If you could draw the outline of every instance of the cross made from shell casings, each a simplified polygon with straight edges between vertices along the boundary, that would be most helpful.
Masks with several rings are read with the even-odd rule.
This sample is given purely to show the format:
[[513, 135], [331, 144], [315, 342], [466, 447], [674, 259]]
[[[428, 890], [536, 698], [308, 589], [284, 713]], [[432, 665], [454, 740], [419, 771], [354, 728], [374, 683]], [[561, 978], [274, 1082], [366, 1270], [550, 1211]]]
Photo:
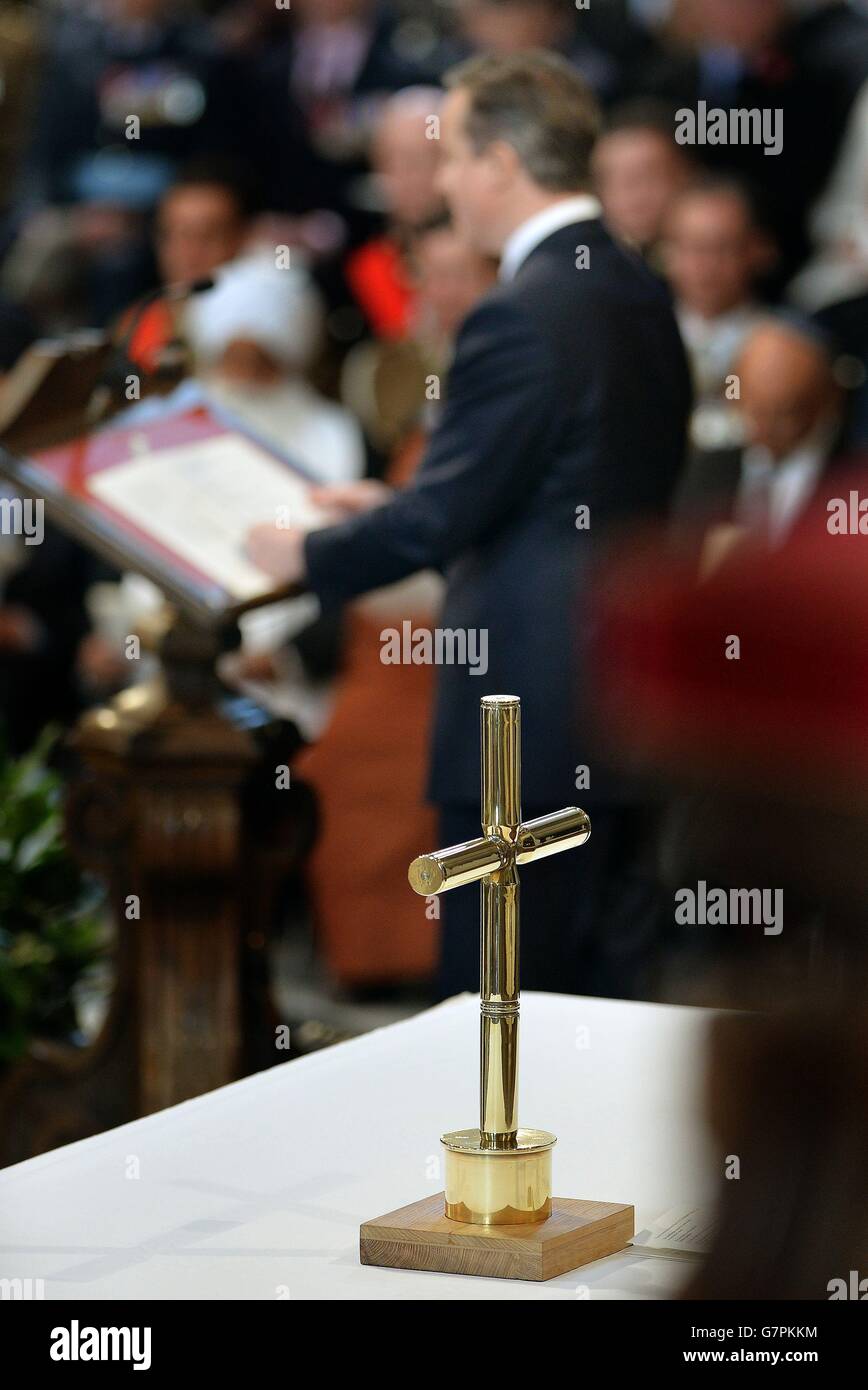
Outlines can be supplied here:
[[[409, 883], [419, 895], [432, 896], [479, 880], [481, 897], [480, 1019], [480, 1120], [478, 1130], [456, 1131], [441, 1138], [447, 1152], [446, 1215], [485, 1224], [543, 1219], [550, 1213], [550, 1151], [556, 1139], [545, 1131], [519, 1129], [517, 1111], [519, 1004], [519, 866], [585, 844], [591, 833], [590, 819], [582, 809], [572, 807], [522, 823], [520, 801], [520, 698], [510, 695], [491, 695], [481, 699], [481, 838], [416, 858], [409, 868]], [[522, 1165], [493, 1163], [500, 1156], [522, 1161]]]

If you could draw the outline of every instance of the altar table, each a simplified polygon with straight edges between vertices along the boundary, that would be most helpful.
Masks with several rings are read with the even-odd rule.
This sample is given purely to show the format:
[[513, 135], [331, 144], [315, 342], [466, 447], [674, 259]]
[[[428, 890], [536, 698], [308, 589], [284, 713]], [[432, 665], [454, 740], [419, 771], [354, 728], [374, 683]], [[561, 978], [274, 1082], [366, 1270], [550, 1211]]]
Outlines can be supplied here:
[[[0, 1171], [0, 1279], [40, 1280], [44, 1299], [422, 1299], [615, 1299], [672, 1297], [691, 1272], [685, 1261], [633, 1248], [542, 1284], [360, 1266], [358, 1225], [442, 1189], [440, 1133], [477, 1124], [479, 998], [463, 995], [409, 1019], [272, 1069], [132, 1123]], [[555, 1132], [554, 1194], [636, 1205], [637, 1231], [671, 1207], [710, 1201], [718, 1174], [701, 1118], [702, 1073], [710, 1012], [699, 1009], [526, 992], [523, 996], [519, 1122]]]

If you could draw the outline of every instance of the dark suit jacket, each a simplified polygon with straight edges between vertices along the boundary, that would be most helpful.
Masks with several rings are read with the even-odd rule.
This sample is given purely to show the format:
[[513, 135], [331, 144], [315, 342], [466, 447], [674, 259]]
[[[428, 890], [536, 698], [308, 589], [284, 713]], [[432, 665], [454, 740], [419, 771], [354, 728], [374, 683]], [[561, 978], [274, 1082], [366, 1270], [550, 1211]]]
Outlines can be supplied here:
[[672, 505], [673, 532], [676, 536], [683, 535], [691, 537], [698, 555], [705, 533], [713, 526], [732, 522], [741, 479], [743, 450], [737, 446], [729, 448], [691, 451]]
[[868, 292], [830, 305], [816, 313], [815, 319], [834, 340], [833, 348], [836, 354], [843, 354], [856, 359], [862, 365], [863, 373], [861, 381], [850, 390], [847, 402], [847, 416], [842, 443], [843, 448], [865, 450], [868, 446]]
[[[252, 74], [254, 125], [247, 133], [246, 148], [252, 151], [268, 207], [299, 214], [323, 206], [338, 211], [350, 223], [351, 239], [356, 242], [380, 223], [369, 214], [362, 216], [354, 203], [351, 185], [368, 167], [359, 157], [329, 159], [314, 148], [307, 127], [307, 118], [292, 90], [291, 77], [296, 51], [292, 29], [285, 43], [269, 48], [255, 63]], [[368, 49], [346, 99], [364, 105], [366, 99], [399, 91], [405, 87], [435, 80], [433, 75], [403, 55], [395, 41], [397, 22], [385, 7], [374, 13]]]
[[[700, 558], [706, 536], [716, 526], [736, 521], [736, 508], [742, 477], [744, 450], [736, 448], [694, 451], [689, 458], [672, 505], [672, 534], [682, 553]], [[846, 496], [846, 479], [866, 469], [868, 454], [863, 450], [849, 450], [847, 434], [842, 432], [830, 452], [812, 498], [809, 515], [819, 512], [825, 515], [825, 503], [833, 497]], [[803, 523], [801, 519], [796, 524], [797, 531]]]
[[[440, 668], [429, 793], [437, 803], [479, 801], [479, 697], [490, 692], [518, 694], [523, 702], [523, 793], [527, 805], [555, 806], [575, 798], [574, 766], [588, 761], [585, 729], [574, 724], [580, 693], [582, 630], [588, 612], [582, 598], [593, 549], [614, 523], [663, 513], [681, 468], [690, 394], [687, 363], [666, 292], [641, 262], [616, 244], [600, 222], [591, 219], [556, 232], [534, 250], [511, 283], [499, 285], [468, 317], [460, 333], [443, 416], [415, 480], [386, 507], [308, 537], [306, 553], [310, 586], [327, 602], [344, 600], [429, 566], [446, 572], [448, 586], [441, 627], [488, 629], [489, 667], [485, 676], [473, 676], [465, 665]], [[576, 529], [576, 507], [590, 507], [590, 530]], [[590, 266], [576, 269], [576, 246], [589, 246]]]
[[47, 722], [68, 723], [80, 708], [75, 671], [75, 659], [78, 646], [89, 627], [84, 598], [89, 585], [106, 576], [101, 564], [64, 534], [46, 524], [42, 544], [24, 549], [21, 566], [8, 577], [0, 593], [0, 605], [21, 606], [40, 622], [42, 640], [35, 651], [0, 650], [0, 745], [16, 755], [27, 751]]

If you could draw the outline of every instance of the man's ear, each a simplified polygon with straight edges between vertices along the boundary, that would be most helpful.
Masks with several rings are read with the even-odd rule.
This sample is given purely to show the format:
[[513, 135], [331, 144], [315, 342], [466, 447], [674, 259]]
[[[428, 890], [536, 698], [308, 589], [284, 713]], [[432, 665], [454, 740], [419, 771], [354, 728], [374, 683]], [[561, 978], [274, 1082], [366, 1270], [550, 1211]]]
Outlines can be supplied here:
[[495, 140], [487, 147], [485, 153], [497, 188], [505, 188], [512, 185], [521, 172], [523, 167], [520, 159], [514, 147], [508, 142], [504, 140]]

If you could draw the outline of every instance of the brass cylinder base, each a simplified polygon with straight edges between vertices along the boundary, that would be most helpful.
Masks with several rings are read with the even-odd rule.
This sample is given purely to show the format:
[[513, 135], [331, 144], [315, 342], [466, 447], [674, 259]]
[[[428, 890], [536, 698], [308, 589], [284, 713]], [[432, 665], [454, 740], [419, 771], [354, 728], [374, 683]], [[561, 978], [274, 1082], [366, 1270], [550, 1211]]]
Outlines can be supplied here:
[[551, 1134], [540, 1130], [518, 1129], [511, 1147], [497, 1148], [485, 1143], [481, 1131], [477, 1129], [447, 1133], [441, 1139], [445, 1152], [445, 1214], [448, 1219], [468, 1224], [489, 1225], [539, 1223], [551, 1216], [551, 1153], [557, 1139]]

